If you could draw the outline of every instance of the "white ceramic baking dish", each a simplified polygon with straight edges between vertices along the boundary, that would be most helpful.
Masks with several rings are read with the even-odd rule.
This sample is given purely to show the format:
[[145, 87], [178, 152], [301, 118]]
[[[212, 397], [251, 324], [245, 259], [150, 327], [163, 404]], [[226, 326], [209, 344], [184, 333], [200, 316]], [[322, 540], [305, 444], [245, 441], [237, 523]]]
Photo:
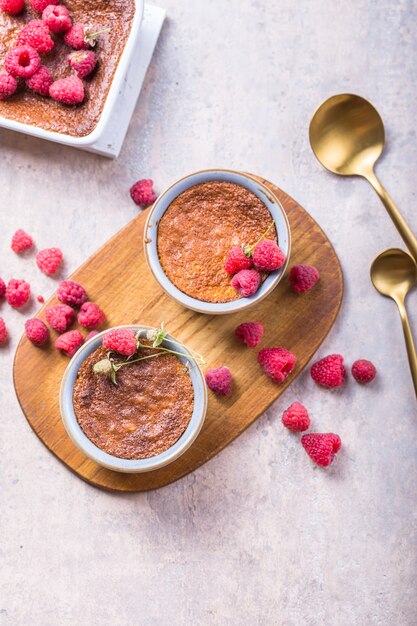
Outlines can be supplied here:
[[87, 150], [99, 141], [105, 133], [118, 98], [122, 90], [123, 85], [131, 60], [133, 54], [136, 47], [144, 12], [144, 4], [143, 0], [135, 0], [136, 8], [131, 30], [124, 49], [115, 72], [112, 83], [108, 92], [101, 116], [94, 130], [88, 135], [81, 137], [76, 137], [62, 133], [52, 132], [35, 126], [14, 121], [0, 116], [0, 127], [70, 146]]

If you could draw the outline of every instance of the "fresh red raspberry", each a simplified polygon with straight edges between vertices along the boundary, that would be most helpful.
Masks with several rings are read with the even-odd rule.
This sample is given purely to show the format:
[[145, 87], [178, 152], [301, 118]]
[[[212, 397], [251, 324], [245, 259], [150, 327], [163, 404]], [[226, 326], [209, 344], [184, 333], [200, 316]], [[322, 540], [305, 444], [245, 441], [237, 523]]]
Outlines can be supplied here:
[[254, 322], [247, 322], [239, 325], [235, 330], [235, 335], [242, 343], [246, 343], [247, 347], [256, 347], [259, 343], [264, 333], [264, 329], [262, 324]]
[[49, 30], [45, 23], [41, 20], [31, 20], [19, 33], [17, 39], [17, 44], [32, 46], [38, 53], [45, 54], [49, 53], [54, 48], [54, 42], [50, 35]]
[[39, 251], [36, 256], [36, 262], [39, 269], [47, 275], [53, 275], [57, 271], [61, 264], [63, 259], [63, 255], [61, 250], [57, 248], [52, 248]]
[[233, 275], [244, 269], [251, 269], [253, 266], [253, 262], [252, 257], [246, 257], [243, 250], [242, 246], [235, 246], [228, 252], [224, 266], [227, 273]]
[[45, 316], [47, 321], [52, 328], [56, 331], [60, 333], [65, 332], [71, 324], [73, 322], [75, 314], [73, 309], [68, 305], [62, 304], [48, 307], [45, 310]]
[[78, 316], [78, 323], [88, 329], [93, 329], [97, 328], [103, 324], [105, 320], [105, 316], [104, 313], [98, 305], [92, 302], [85, 302], [81, 307]]
[[272, 348], [263, 348], [258, 354], [258, 362], [262, 367], [267, 376], [271, 378], [275, 382], [281, 383], [287, 378], [294, 368], [297, 360], [296, 356], [289, 351], [281, 347], [274, 347]]
[[88, 30], [84, 24], [76, 23], [69, 29], [65, 35], [64, 39], [66, 44], [76, 50], [86, 49], [84, 50], [90, 49], [90, 42], [86, 40], [86, 35], [88, 35]]
[[37, 298], [38, 302], [40, 303], [44, 303], [45, 301], [44, 297], [42, 295], [38, 295]]
[[84, 341], [83, 337], [78, 330], [71, 330], [61, 335], [56, 339], [55, 343], [55, 347], [60, 350], [64, 352], [67, 356], [72, 357], [76, 352], [80, 348]]
[[2, 100], [13, 95], [18, 87], [18, 82], [16, 78], [10, 74], [5, 70], [0, 70], [0, 100]]
[[8, 338], [8, 333], [4, 319], [0, 317], [0, 345], [1, 345], [5, 344]]
[[97, 65], [98, 59], [97, 55], [93, 51], [89, 50], [83, 50], [72, 52], [67, 58], [68, 64], [73, 68], [79, 78], [81, 79], [91, 74]]
[[25, 0], [0, 0], [0, 9], [5, 12], [11, 15], [15, 15], [21, 12], [25, 7]]
[[32, 237], [23, 230], [19, 228], [15, 233], [12, 238], [11, 247], [13, 251], [17, 254], [21, 253], [32, 248], [34, 244]]
[[316, 284], [320, 277], [318, 270], [314, 266], [302, 264], [293, 266], [290, 271], [289, 278], [291, 285], [293, 291], [298, 294], [303, 293], [308, 291]]
[[30, 297], [30, 286], [25, 280], [21, 279], [11, 279], [7, 285], [6, 290], [6, 299], [9, 304], [14, 308], [19, 308], [26, 304]]
[[327, 467], [332, 463], [334, 456], [341, 448], [341, 440], [338, 435], [331, 433], [311, 433], [302, 436], [301, 441], [302, 444], [307, 453], [315, 463], [323, 467]]
[[132, 329], [122, 328], [115, 328], [106, 333], [103, 338], [103, 346], [108, 350], [113, 351], [126, 356], [130, 356], [136, 352], [137, 348], [135, 334]]
[[230, 394], [232, 389], [232, 376], [230, 370], [226, 366], [222, 366], [214, 369], [208, 370], [205, 374], [205, 379], [208, 387], [217, 395], [222, 396], [226, 396]]
[[5, 296], [6, 292], [6, 285], [3, 279], [0, 278], [0, 299], [1, 299]]
[[70, 76], [66, 78], [59, 79], [52, 83], [49, 93], [52, 98], [61, 103], [68, 105], [75, 105], [81, 103], [84, 99], [85, 95], [83, 82], [76, 76]]
[[283, 413], [282, 418], [282, 422], [284, 426], [290, 430], [298, 432], [304, 431], [309, 429], [310, 424], [310, 420], [309, 415], [306, 408], [302, 404], [298, 402], [293, 402]]
[[80, 307], [88, 299], [87, 294], [84, 288], [79, 284], [73, 281], [69, 280], [65, 280], [60, 283], [57, 290], [57, 296], [59, 301], [65, 304], [76, 307]]
[[39, 13], [42, 13], [48, 5], [56, 5], [58, 4], [60, 0], [29, 0], [29, 2], [34, 10]]
[[91, 331], [87, 334], [85, 341], [87, 341], [99, 334], [99, 331], [95, 330]]
[[157, 196], [153, 190], [153, 180], [149, 179], [143, 179], [136, 182], [130, 189], [130, 194], [133, 201], [139, 206], [145, 207], [150, 205], [156, 201]]
[[285, 256], [275, 241], [266, 239], [264, 239], [256, 245], [253, 251], [253, 259], [254, 265], [258, 270], [270, 272], [278, 269], [284, 265], [285, 261]]
[[357, 382], [362, 384], [366, 384], [374, 380], [375, 376], [376, 378], [377, 371], [375, 367], [371, 361], [362, 359], [354, 362], [352, 366], [352, 374], [354, 378]]
[[39, 55], [35, 49], [28, 45], [20, 45], [11, 49], [6, 55], [4, 63], [5, 68], [12, 76], [17, 77], [27, 78], [33, 75], [38, 69], [40, 65], [40, 59]]
[[240, 295], [244, 297], [248, 297], [254, 294], [258, 289], [260, 285], [261, 281], [261, 277], [258, 271], [254, 269], [250, 269], [248, 270], [242, 270], [237, 273], [233, 277], [231, 281], [232, 286], [237, 290]]
[[37, 346], [42, 346], [48, 341], [49, 337], [49, 331], [47, 327], [43, 321], [39, 319], [35, 318], [26, 321], [25, 326], [26, 335], [31, 342]]
[[45, 66], [41, 65], [37, 71], [29, 78], [25, 82], [27, 87], [33, 91], [43, 96], [48, 96], [51, 84], [52, 84], [53, 80], [50, 70]]
[[59, 34], [66, 32], [70, 29], [72, 25], [72, 21], [68, 9], [64, 6], [60, 5], [56, 7], [53, 3], [49, 3], [43, 11], [42, 14], [42, 19], [51, 32]]
[[338, 354], [332, 354], [316, 362], [312, 365], [310, 373], [314, 381], [320, 385], [331, 388], [339, 387], [345, 380], [346, 370], [343, 364], [343, 357]]

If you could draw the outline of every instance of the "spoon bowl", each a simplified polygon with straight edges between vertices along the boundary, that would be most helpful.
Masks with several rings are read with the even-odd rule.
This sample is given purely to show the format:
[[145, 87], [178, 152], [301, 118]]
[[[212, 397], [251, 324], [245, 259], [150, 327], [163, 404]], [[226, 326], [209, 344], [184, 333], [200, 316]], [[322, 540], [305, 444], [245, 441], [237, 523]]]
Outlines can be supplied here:
[[372, 104], [362, 97], [351, 94], [339, 94], [328, 99], [318, 108], [311, 121], [309, 130], [310, 144], [315, 155], [321, 164], [327, 169], [336, 174], [345, 176], [354, 175], [364, 177], [372, 186], [380, 198], [398, 231], [413, 257], [417, 262], [417, 239], [377, 177], [374, 171], [374, 165], [381, 155], [384, 147], [385, 137], [384, 125], [379, 114]]
[[383, 295], [395, 299], [399, 298], [404, 298], [408, 292], [417, 282], [417, 267], [413, 259], [406, 253], [399, 249], [391, 249], [383, 252], [375, 259], [371, 267], [371, 279], [375, 288]]
[[341, 94], [332, 97], [325, 101], [318, 109], [311, 120], [309, 132], [311, 146], [316, 157], [324, 167], [334, 173], [341, 175], [362, 175], [371, 169], [382, 153], [385, 141], [385, 134], [383, 122], [378, 112], [370, 102], [360, 96], [349, 94]]
[[390, 249], [381, 253], [373, 262], [371, 268], [371, 279], [375, 288], [383, 295], [391, 298], [396, 302], [402, 323], [408, 358], [416, 396], [417, 396], [417, 356], [413, 337], [405, 305], [405, 300], [407, 293], [417, 284], [417, 266], [413, 259], [405, 252], [399, 249]]

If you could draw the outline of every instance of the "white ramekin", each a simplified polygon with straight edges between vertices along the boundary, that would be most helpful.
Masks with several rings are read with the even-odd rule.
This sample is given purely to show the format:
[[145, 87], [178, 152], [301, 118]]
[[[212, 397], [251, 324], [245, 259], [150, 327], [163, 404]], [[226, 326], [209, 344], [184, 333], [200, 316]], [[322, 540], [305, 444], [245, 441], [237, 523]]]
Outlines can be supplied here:
[[[258, 303], [271, 293], [281, 280], [286, 270], [289, 260], [291, 249], [291, 236], [289, 223], [285, 212], [278, 198], [263, 184], [258, 180], [250, 175], [235, 171], [222, 169], [211, 169], [197, 172], [180, 179], [173, 184], [161, 194], [149, 212], [144, 231], [144, 245], [145, 255], [150, 269], [158, 283], [167, 294], [178, 303], [189, 309], [206, 314], [226, 314], [244, 310]], [[259, 197], [269, 210], [274, 221], [278, 236], [279, 245], [286, 258], [284, 266], [269, 274], [256, 293], [252, 296], [225, 303], [214, 303], [201, 301], [182, 292], [167, 278], [159, 259], [157, 245], [159, 221], [164, 213], [177, 196], [191, 187], [209, 181], [226, 181], [241, 185]]]
[[[190, 364], [189, 371], [194, 391], [194, 410], [190, 421], [185, 431], [175, 444], [163, 453], [146, 459], [132, 460], [124, 459], [108, 454], [95, 445], [84, 433], [77, 421], [73, 405], [73, 389], [78, 371], [83, 361], [102, 344], [103, 335], [110, 329], [107, 329], [92, 338], [81, 347], [72, 358], [67, 367], [62, 380], [60, 390], [60, 412], [66, 430], [70, 438], [77, 448], [91, 460], [108, 469], [125, 473], [141, 473], [158, 469], [176, 460], [190, 447], [197, 437], [203, 425], [207, 410], [207, 389], [203, 372], [200, 366], [184, 345], [178, 342], [175, 349], [182, 353], [185, 357], [179, 357], [182, 362]], [[129, 328], [136, 332], [140, 331], [144, 334], [152, 328], [148, 326], [125, 325], [118, 328]], [[177, 342], [177, 340], [168, 333], [167, 338]], [[172, 347], [172, 343], [167, 342], [167, 347]]]
[[144, 0], [135, 0], [135, 12], [130, 32], [123, 51], [120, 58], [98, 122], [96, 126], [90, 134], [82, 137], [76, 137], [68, 134], [49, 131], [36, 126], [19, 122], [0, 116], [0, 127], [4, 128], [73, 147], [87, 149], [97, 143], [105, 133], [111, 117], [113, 109], [122, 90], [124, 80], [129, 67], [132, 55], [136, 45], [143, 16], [144, 8]]

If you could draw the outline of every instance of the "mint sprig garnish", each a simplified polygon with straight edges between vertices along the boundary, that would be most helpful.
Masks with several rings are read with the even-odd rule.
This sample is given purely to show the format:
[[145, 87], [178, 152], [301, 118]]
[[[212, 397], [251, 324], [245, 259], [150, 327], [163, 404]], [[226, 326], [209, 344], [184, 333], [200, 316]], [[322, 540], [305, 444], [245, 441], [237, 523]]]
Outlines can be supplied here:
[[[109, 377], [114, 384], [117, 385], [117, 372], [123, 367], [145, 360], [152, 358], [156, 358], [164, 354], [170, 354], [184, 357], [190, 360], [190, 357], [182, 352], [165, 347], [161, 345], [164, 341], [172, 343], [175, 345], [184, 345], [167, 337], [167, 333], [162, 322], [160, 328], [149, 330], [146, 334], [146, 339], [153, 342], [151, 346], [141, 342], [140, 332], [136, 333], [137, 350], [134, 354], [128, 357], [123, 361], [115, 360], [116, 353], [111, 351], [107, 353], [107, 357], [99, 361], [93, 365], [93, 372], [97, 375], [103, 375]], [[193, 359], [202, 364], [206, 364], [204, 358], [199, 354], [194, 351], [187, 348]], [[142, 349], [157, 349], [158, 352], [134, 358]]]

